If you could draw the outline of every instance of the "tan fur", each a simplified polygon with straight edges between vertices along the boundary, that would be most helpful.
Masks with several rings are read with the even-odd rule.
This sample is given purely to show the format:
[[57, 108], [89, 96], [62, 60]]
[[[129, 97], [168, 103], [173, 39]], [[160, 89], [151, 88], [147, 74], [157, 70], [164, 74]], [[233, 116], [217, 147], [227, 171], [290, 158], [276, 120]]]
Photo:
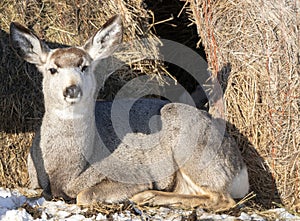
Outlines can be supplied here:
[[56, 66], [60, 68], [75, 67], [79, 67], [82, 65], [84, 58], [89, 58], [89, 55], [84, 51], [78, 48], [65, 48], [63, 49], [59, 49], [54, 52], [51, 56], [51, 58]]
[[[116, 49], [122, 38], [122, 27], [120, 17], [116, 16], [108, 21], [82, 48], [73, 47], [64, 49], [50, 49], [27, 29], [18, 24], [12, 23], [11, 28], [11, 39], [13, 47], [29, 62], [34, 63], [43, 74], [43, 88], [45, 103], [45, 112], [40, 130], [37, 134], [33, 143], [28, 160], [28, 166], [32, 187], [42, 187], [47, 198], [62, 197], [66, 199], [77, 199], [77, 204], [86, 205], [96, 202], [104, 202], [115, 203], [130, 199], [141, 205], [177, 206], [186, 208], [199, 207], [217, 210], [227, 210], [235, 204], [232, 196], [244, 196], [248, 190], [248, 174], [237, 145], [233, 139], [221, 133], [215, 121], [209, 117], [207, 113], [187, 105], [174, 103], [168, 104], [160, 100], [146, 99], [137, 104], [131, 124], [138, 133], [125, 133], [119, 137], [115, 134], [115, 129], [110, 121], [112, 104], [107, 102], [95, 103], [95, 97], [97, 93], [97, 83], [102, 85], [104, 82], [96, 82], [96, 73], [85, 72], [83, 66], [89, 66], [90, 70], [96, 70], [92, 67], [98, 64], [98, 59], [105, 59]], [[141, 122], [145, 119], [149, 119], [160, 111], [162, 129], [150, 134], [148, 127], [144, 127]], [[131, 101], [124, 100], [120, 109]], [[240, 183], [245, 187], [235, 190]], [[105, 80], [106, 76], [100, 78]]]

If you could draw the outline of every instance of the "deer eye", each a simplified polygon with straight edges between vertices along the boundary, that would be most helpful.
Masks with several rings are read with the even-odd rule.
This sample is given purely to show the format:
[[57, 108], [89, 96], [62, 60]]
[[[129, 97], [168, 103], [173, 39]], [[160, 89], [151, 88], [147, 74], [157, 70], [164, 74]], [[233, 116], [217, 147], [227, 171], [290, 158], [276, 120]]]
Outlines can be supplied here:
[[52, 75], [55, 75], [53, 74], [57, 73], [57, 69], [55, 68], [50, 68], [49, 70]]
[[81, 71], [84, 72], [87, 70], [88, 66], [84, 65], [83, 67], [82, 65]]

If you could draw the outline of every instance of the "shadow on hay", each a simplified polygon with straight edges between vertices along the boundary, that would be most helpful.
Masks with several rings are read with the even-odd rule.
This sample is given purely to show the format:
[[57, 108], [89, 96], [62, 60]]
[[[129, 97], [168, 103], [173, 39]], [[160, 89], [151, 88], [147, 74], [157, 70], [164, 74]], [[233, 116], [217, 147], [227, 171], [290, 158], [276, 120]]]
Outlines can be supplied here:
[[[282, 202], [279, 196], [277, 186], [270, 169], [265, 160], [263, 159], [255, 148], [248, 139], [248, 138], [241, 134], [238, 128], [234, 125], [228, 122], [227, 123], [227, 130], [236, 140], [240, 148], [245, 162], [248, 168], [249, 179], [250, 187], [250, 192], [252, 191], [256, 196], [253, 201], [256, 205], [265, 209], [275, 208], [275, 204], [282, 205]], [[252, 201], [251, 199], [250, 205]]]
[[42, 117], [43, 109], [43, 97], [41, 89], [41, 83], [42, 77], [34, 66], [25, 62], [17, 56], [10, 46], [9, 41], [9, 34], [0, 29], [0, 40], [1, 38], [0, 47], [1, 58], [0, 75], [0, 108], [1, 106], [0, 115], [1, 122], [0, 127], [0, 131], [9, 133], [32, 132]]
[[26, 63], [17, 57], [9, 44], [9, 34], [2, 30], [0, 30], [0, 145], [0, 152], [1, 156], [0, 161], [0, 186], [10, 187], [9, 188], [26, 185], [28, 178], [26, 167], [27, 163], [26, 157], [32, 140], [32, 133], [38, 125], [41, 119], [43, 110], [43, 103], [42, 105], [43, 96], [41, 90], [41, 76], [37, 74], [36, 68], [32, 65]]

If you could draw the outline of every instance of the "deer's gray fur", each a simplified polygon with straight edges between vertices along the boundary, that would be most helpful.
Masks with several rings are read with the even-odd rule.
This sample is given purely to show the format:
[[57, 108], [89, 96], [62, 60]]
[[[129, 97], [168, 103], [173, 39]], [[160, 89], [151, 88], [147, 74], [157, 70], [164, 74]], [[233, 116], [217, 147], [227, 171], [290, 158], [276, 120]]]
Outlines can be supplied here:
[[[110, 115], [111, 103], [105, 102], [95, 104], [97, 88], [94, 67], [97, 61], [107, 59], [122, 41], [122, 26], [120, 16], [114, 16], [82, 47], [73, 47], [62, 49], [49, 49], [47, 45], [38, 39], [31, 31], [17, 23], [11, 23], [11, 42], [14, 49], [27, 61], [36, 65], [43, 76], [43, 89], [45, 104], [45, 112], [40, 130], [37, 134], [32, 146], [28, 160], [28, 168], [32, 186], [43, 188], [45, 196], [52, 197], [63, 197], [67, 199], [77, 199], [78, 204], [87, 204], [100, 201], [105, 202], [120, 202], [129, 198], [139, 204], [163, 205], [189, 207], [194, 207], [198, 206], [215, 209], [229, 209], [234, 203], [232, 197], [243, 197], [248, 191], [248, 177], [247, 170], [237, 146], [233, 139], [227, 136], [223, 136], [214, 122], [206, 113], [188, 105], [174, 103], [168, 104], [163, 101], [152, 99], [141, 100], [133, 108], [134, 112], [132, 120], [133, 133], [123, 133], [120, 138], [115, 134]], [[147, 126], [148, 119], [161, 112], [160, 130], [153, 131]]]

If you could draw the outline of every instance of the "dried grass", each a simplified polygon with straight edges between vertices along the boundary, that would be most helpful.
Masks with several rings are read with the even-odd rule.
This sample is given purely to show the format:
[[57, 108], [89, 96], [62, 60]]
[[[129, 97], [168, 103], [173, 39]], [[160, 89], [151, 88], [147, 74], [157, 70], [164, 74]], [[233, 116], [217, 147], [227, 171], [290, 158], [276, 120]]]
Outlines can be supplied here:
[[[125, 67], [112, 76], [107, 82], [105, 90], [101, 92], [101, 98], [112, 98], [122, 85], [130, 79], [139, 74], [150, 74], [160, 80], [162, 70], [160, 61], [138, 61], [141, 54], [146, 54], [152, 57], [158, 57], [158, 47], [159, 41], [157, 37], [151, 33], [150, 28], [151, 14], [143, 7], [142, 0], [128, 0], [124, 1], [118, 0], [86, 1], [80, 0], [63, 1], [43, 0], [26, 0], [16, 1], [2, 0], [0, 4], [0, 116], [0, 152], [1, 156], [0, 171], [0, 186], [12, 187], [21, 186], [26, 186], [27, 182], [26, 165], [26, 159], [35, 129], [40, 123], [44, 111], [41, 87], [41, 76], [33, 65], [29, 64], [18, 58], [9, 46], [9, 26], [12, 21], [17, 21], [34, 30], [40, 38], [50, 43], [50, 47], [69, 45], [81, 45], [90, 37], [112, 16], [116, 14], [121, 14], [124, 26], [124, 42], [131, 42], [130, 46], [123, 49], [122, 53], [117, 54], [118, 58], [125, 61], [130, 67]], [[147, 41], [136, 41], [142, 38], [147, 38]]]
[[277, 0], [273, 1], [265, 0], [254, 1], [248, 0], [187, 0], [189, 9], [192, 13], [191, 17], [197, 25], [199, 36], [207, 54], [209, 65], [213, 75], [219, 79], [227, 79], [223, 76], [217, 76], [222, 67], [230, 64], [231, 72], [227, 81], [222, 83], [227, 86], [225, 97], [227, 119], [231, 124], [231, 133], [236, 136], [242, 149], [249, 168], [252, 189], [258, 196], [260, 202], [266, 205], [271, 203], [277, 196], [277, 191], [284, 205], [292, 206], [300, 202], [300, 104], [299, 97], [300, 93], [299, 68], [299, 3], [295, 0]]

